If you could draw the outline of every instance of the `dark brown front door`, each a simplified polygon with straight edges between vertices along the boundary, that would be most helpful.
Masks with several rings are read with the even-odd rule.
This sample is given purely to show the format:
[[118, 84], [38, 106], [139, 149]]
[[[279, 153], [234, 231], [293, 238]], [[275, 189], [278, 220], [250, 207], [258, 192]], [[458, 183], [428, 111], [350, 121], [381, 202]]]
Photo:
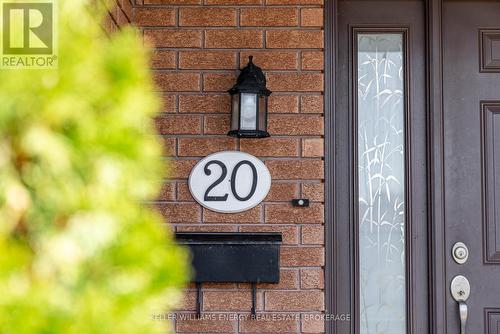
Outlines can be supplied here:
[[[462, 275], [468, 279], [471, 287], [470, 296], [466, 302], [468, 310], [466, 333], [500, 334], [500, 1], [444, 1], [442, 9], [443, 99], [443, 167], [445, 242], [444, 249], [447, 291], [446, 299], [446, 333], [460, 333], [459, 313], [457, 303], [451, 296], [450, 283], [455, 276]], [[457, 263], [452, 256], [453, 244], [463, 242], [469, 250], [469, 257], [464, 264]]]
[[[379, 333], [500, 334], [500, 0], [438, 0], [418, 1], [338, 0], [336, 15], [337, 34], [335, 59], [336, 63], [335, 108], [333, 123], [335, 130], [334, 181], [334, 222], [332, 313], [351, 313], [351, 322], [335, 323], [331, 332], [362, 334]], [[459, 282], [454, 292], [451, 287], [452, 281]]]

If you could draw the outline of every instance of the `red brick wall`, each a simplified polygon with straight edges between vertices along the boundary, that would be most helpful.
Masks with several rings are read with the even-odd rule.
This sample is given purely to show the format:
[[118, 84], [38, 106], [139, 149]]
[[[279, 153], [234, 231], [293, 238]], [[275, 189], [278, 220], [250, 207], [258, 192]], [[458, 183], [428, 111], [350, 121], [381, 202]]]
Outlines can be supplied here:
[[[133, 11], [133, 0], [111, 0], [108, 2], [112, 5], [117, 4], [110, 8], [103, 24], [104, 28], [107, 32], [112, 32], [117, 30], [121, 26], [131, 23], [132, 19]], [[100, 0], [98, 1], [104, 1]]]
[[[258, 287], [258, 314], [263, 315], [281, 314], [291, 316], [265, 320], [233, 319], [176, 320], [176, 331], [180, 333], [273, 333], [282, 332], [322, 333], [324, 325], [321, 320], [306, 320], [300, 316], [323, 313], [324, 307], [324, 282], [323, 278], [324, 254], [323, 136], [324, 132], [323, 105], [323, 0], [137, 0], [133, 19], [147, 40], [156, 45], [152, 65], [158, 85], [164, 97], [163, 114], [156, 120], [164, 142], [166, 155], [170, 157], [171, 178], [165, 185], [157, 205], [177, 231], [278, 231], [283, 233], [284, 241], [281, 258], [281, 281], [279, 285], [262, 285]], [[237, 214], [220, 214], [204, 209], [192, 199], [186, 183], [190, 170], [201, 157], [221, 150], [239, 150], [251, 153], [266, 162], [273, 179], [272, 189], [265, 201], [256, 208]], [[225, 136], [229, 129], [230, 98], [226, 91], [233, 85], [241, 67], [245, 65], [249, 54], [255, 55], [254, 62], [264, 68], [272, 94], [269, 109], [269, 139], [235, 139]], [[251, 307], [250, 286], [243, 284], [207, 284], [203, 290], [203, 311], [205, 315], [226, 313], [248, 315]], [[187, 289], [182, 312], [192, 313], [195, 308], [195, 289]], [[300, 197], [309, 198], [312, 202], [309, 208], [293, 208], [290, 200]]]

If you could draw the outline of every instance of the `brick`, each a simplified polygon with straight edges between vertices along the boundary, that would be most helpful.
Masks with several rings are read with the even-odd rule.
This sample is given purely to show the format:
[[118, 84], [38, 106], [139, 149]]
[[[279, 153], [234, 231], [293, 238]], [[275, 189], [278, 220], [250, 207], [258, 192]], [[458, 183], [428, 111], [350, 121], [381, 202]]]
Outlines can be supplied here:
[[119, 10], [118, 20], [117, 21], [121, 28], [122, 27], [126, 25], [129, 25], [131, 22], [131, 20], [121, 8]]
[[174, 51], [168, 51], [156, 50], [152, 52], [150, 64], [152, 69], [175, 69], [176, 67], [176, 52]]
[[196, 51], [183, 51], [179, 53], [179, 69], [232, 69], [236, 68], [236, 54], [233, 52], [222, 52]]
[[240, 25], [243, 26], [254, 26], [252, 27], [269, 26], [273, 27], [278, 26], [298, 26], [298, 13], [297, 9], [293, 8], [285, 8], [287, 7], [279, 8], [265, 7], [263, 8], [242, 8], [240, 11]]
[[269, 97], [268, 102], [268, 113], [298, 113], [299, 108], [298, 107], [298, 96], [292, 95], [274, 95], [274, 94]]
[[[232, 225], [213, 225], [199, 224], [197, 225], [181, 225], [177, 226], [177, 232], [236, 232], [237, 230], [236, 226]], [[206, 287], [205, 284], [204, 287]]]
[[297, 333], [298, 324], [298, 320], [293, 316], [287, 317], [285, 316], [277, 317], [274, 319], [270, 316], [262, 319], [254, 320], [247, 318], [243, 318], [240, 322], [240, 333]]
[[312, 201], [324, 202], [324, 184], [322, 183], [305, 183], [303, 184], [302, 185], [302, 197], [307, 198], [308, 198]]
[[302, 156], [305, 157], [323, 157], [324, 155], [324, 140], [321, 138], [307, 138], [302, 140]]
[[212, 317], [208, 316], [200, 319], [194, 319], [195, 316], [183, 318], [179, 317], [176, 321], [176, 327], [175, 329], [176, 333], [235, 333], [237, 327], [237, 323], [236, 319], [225, 318], [221, 318], [221, 319], [217, 316]]
[[248, 291], [205, 291], [203, 294], [203, 310], [208, 311], [248, 311], [252, 306], [252, 298], [251, 293], [248, 289]]
[[286, 267], [290, 267], [305, 266], [310, 267], [315, 266], [319, 267], [324, 265], [324, 249], [321, 247], [282, 247], [280, 254], [280, 262], [281, 266]]
[[207, 223], [256, 223], [260, 222], [261, 211], [261, 207], [258, 206], [244, 212], [236, 213], [232, 213], [228, 214], [211, 211], [207, 209], [203, 209], [203, 214], [204, 222]]
[[156, 205], [162, 214], [166, 219], [170, 223], [191, 223], [200, 222], [201, 218], [201, 210], [200, 206], [196, 204], [166, 203], [160, 203]]
[[301, 242], [302, 244], [313, 245], [323, 245], [324, 243], [324, 226], [322, 225], [312, 225], [308, 226], [302, 226], [301, 233]]
[[104, 31], [110, 33], [117, 31], [118, 28], [116, 24], [111, 15], [105, 15], [105, 17], [101, 25]]
[[267, 138], [265, 139], [261, 139], [257, 141], [253, 139], [242, 139], [240, 142], [240, 148], [241, 150], [260, 157], [298, 157], [298, 140], [291, 138]]
[[[235, 289], [238, 287], [236, 283], [222, 283], [212, 282], [208, 282], [203, 284], [203, 289]], [[193, 289], [196, 288], [196, 284], [190, 283], [188, 286]]]
[[258, 30], [231, 30], [227, 29], [221, 30], [215, 29], [213, 30], [207, 30], [205, 33], [205, 47], [210, 48], [261, 48], [263, 44], [263, 36], [262, 31]]
[[224, 95], [183, 95], [179, 96], [179, 113], [229, 113], [231, 110], [231, 99], [228, 93]]
[[133, 0], [124, 0], [120, 2], [122, 10], [128, 18], [133, 19]]
[[301, 98], [300, 102], [301, 110], [302, 113], [315, 113], [320, 114], [324, 113], [324, 99], [322, 95], [302, 95]]
[[[299, 277], [298, 270], [292, 269], [281, 269], [280, 272], [280, 279], [279, 277], [280, 282], [276, 284], [274, 283], [261, 283], [257, 284], [257, 289], [276, 290], [297, 290], [299, 285], [298, 280], [299, 282]], [[238, 286], [239, 289], [251, 289], [251, 284], [247, 283], [239, 283]]]
[[317, 30], [270, 30], [266, 32], [266, 44], [267, 48], [280, 48], [285, 49], [289, 48], [294, 49], [307, 49], [311, 48], [316, 49], [324, 47], [323, 31]]
[[263, 0], [204, 0], [205, 5], [258, 5], [263, 4]]
[[323, 25], [323, 8], [302, 8], [301, 11], [301, 26], [306, 27], [322, 27]]
[[[113, 5], [113, 1], [110, 1], [107, 7], [105, 7], [106, 10], [108, 15], [112, 17], [112, 19], [116, 21], [117, 15], [118, 15], [117, 12], [119, 9], [119, 7], [117, 1], [119, 0], [115, 0], [115, 2]], [[118, 22], [114, 22], [115, 27], [117, 23]]]
[[237, 76], [236, 74], [220, 73], [207, 73], [203, 75], [203, 90], [207, 92], [227, 92], [236, 82]]
[[253, 62], [264, 70], [293, 70], [297, 69], [298, 65], [298, 57], [297, 52], [293, 51], [242, 51], [240, 54], [240, 62], [241, 66], [246, 66], [248, 59], [250, 55], [254, 56]]
[[177, 199], [178, 201], [187, 202], [193, 202], [195, 201], [191, 194], [187, 183], [185, 182], [177, 182], [176, 189]]
[[202, 44], [202, 35], [201, 31], [193, 30], [162, 29], [145, 29], [144, 34], [146, 40], [151, 41], [156, 47], [175, 48], [201, 48]]
[[296, 198], [298, 194], [298, 188], [297, 184], [293, 183], [281, 183], [273, 182], [270, 190], [265, 200], [269, 202], [290, 201], [294, 198]]
[[205, 5], [256, 5], [263, 4], [263, 0], [204, 0]]
[[167, 223], [164, 222], [162, 225], [163, 229], [164, 227], [166, 231], [169, 236], [170, 236], [174, 233], [175, 229], [175, 224], [171, 224]]
[[[235, 289], [238, 287], [236, 283], [224, 283], [212, 282], [208, 282], [203, 285], [203, 288], [212, 289]], [[259, 298], [258, 296], [257, 298]]]
[[179, 8], [179, 26], [198, 26], [202, 27], [206, 26], [210, 27], [213, 26], [236, 26], [237, 21], [236, 14], [236, 10], [232, 8], [218, 8], [196, 7], [188, 7], [184, 8]]
[[268, 83], [268, 87], [271, 91], [278, 92], [322, 92], [324, 89], [323, 74], [319, 73], [272, 73], [267, 75]]
[[132, 22], [133, 16], [134, 4], [134, 0], [125, 0], [121, 2], [122, 6], [122, 8], [125, 13], [131, 20]]
[[197, 295], [195, 291], [184, 291], [179, 307], [179, 309], [183, 310], [184, 311], [195, 311], [196, 309], [196, 295]]
[[280, 282], [277, 284], [268, 284], [262, 283], [257, 285], [258, 289], [281, 290], [294, 290], [298, 289], [299, 285], [298, 280], [299, 282], [299, 274], [298, 270], [288, 269], [280, 269]]
[[304, 52], [303, 51], [301, 60], [302, 66], [301, 66], [303, 70], [324, 70], [324, 53], [322, 52], [316, 51], [312, 51], [310, 52]]
[[164, 157], [171, 157], [176, 155], [176, 139], [174, 138], [162, 138], [161, 142], [162, 144], [163, 151], [162, 152]]
[[266, 0], [266, 4], [269, 5], [322, 5], [324, 2], [324, 0]]
[[169, 160], [167, 164], [167, 167], [169, 171], [169, 178], [174, 179], [187, 179], [191, 170], [198, 161], [199, 160]]
[[324, 135], [324, 119], [320, 116], [309, 116], [287, 115], [271, 115], [268, 116], [268, 130], [271, 135], [287, 135], [291, 136], [298, 135]]
[[176, 13], [175, 9], [171, 8], [139, 8], [141, 7], [135, 9], [135, 24], [138, 26], [175, 26], [176, 22]]
[[201, 116], [193, 115], [164, 115], [166, 116], [158, 117], [155, 119], [159, 133], [164, 135], [179, 134], [201, 134]]
[[153, 4], [172, 5], [186, 5], [201, 4], [202, 2], [202, 0], [144, 0], [144, 4]]
[[309, 179], [324, 179], [324, 170], [323, 161], [319, 160], [269, 160], [265, 163], [269, 170], [273, 179], [275, 180], [286, 179], [294, 180]]
[[129, 24], [130, 22], [129, 18], [127, 16], [121, 8], [121, 6], [117, 3], [116, 2], [117, 5], [113, 8], [108, 10], [108, 13], [112, 16], [118, 27], [122, 27]]
[[200, 74], [196, 73], [176, 72], [156, 72], [154, 75], [156, 83], [161, 90], [166, 91], [172, 92], [183, 91], [199, 91], [201, 87], [200, 84]]
[[159, 195], [158, 196], [158, 200], [163, 201], [171, 201], [175, 199], [175, 183], [168, 182], [163, 184]]
[[226, 134], [230, 129], [230, 119], [231, 119], [230, 115], [208, 115], [204, 117], [204, 134]]
[[202, 157], [216, 152], [236, 149], [236, 139], [227, 137], [220, 138], [212, 137], [207, 137], [203, 138], [178, 138], [178, 156], [182, 157], [186, 157], [191, 156], [191, 157], [198, 156]]
[[305, 314], [302, 316], [301, 327], [301, 332], [305, 334], [307, 333], [308, 334], [325, 333], [325, 322], [324, 318], [322, 314], [318, 314], [308, 313], [310, 314]]
[[267, 291], [265, 294], [265, 311], [320, 311], [324, 310], [324, 295], [322, 291]]
[[162, 98], [162, 112], [167, 113], [176, 113], [177, 109], [177, 99], [175, 95], [163, 95]]
[[[257, 224], [255, 225], [248, 225], [240, 226], [239, 230], [242, 232], [278, 232], [282, 233], [283, 240], [283, 244], [290, 245], [296, 245], [298, 242], [297, 231], [297, 227], [293, 226], [272, 225], [262, 224]], [[282, 281], [280, 278], [280, 284]]]
[[324, 206], [321, 204], [312, 204], [308, 207], [294, 207], [290, 204], [268, 204], [265, 208], [265, 213], [266, 223], [294, 223], [305, 224], [309, 223], [314, 224], [320, 224], [324, 222]]
[[300, 285], [301, 289], [323, 289], [324, 287], [324, 274], [322, 269], [301, 269], [300, 272]]

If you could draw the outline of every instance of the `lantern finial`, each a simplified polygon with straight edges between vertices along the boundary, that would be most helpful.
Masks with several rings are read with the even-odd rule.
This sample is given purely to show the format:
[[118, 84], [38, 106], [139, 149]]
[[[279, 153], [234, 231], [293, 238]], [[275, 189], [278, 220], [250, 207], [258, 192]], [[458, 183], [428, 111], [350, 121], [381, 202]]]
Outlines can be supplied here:
[[266, 87], [266, 79], [262, 69], [253, 63], [253, 57], [251, 54], [249, 57], [249, 63], [245, 67], [241, 69], [240, 75], [238, 76], [236, 85], [235, 85], [228, 91], [232, 96], [238, 92], [254, 92], [263, 95], [268, 96], [272, 93]]

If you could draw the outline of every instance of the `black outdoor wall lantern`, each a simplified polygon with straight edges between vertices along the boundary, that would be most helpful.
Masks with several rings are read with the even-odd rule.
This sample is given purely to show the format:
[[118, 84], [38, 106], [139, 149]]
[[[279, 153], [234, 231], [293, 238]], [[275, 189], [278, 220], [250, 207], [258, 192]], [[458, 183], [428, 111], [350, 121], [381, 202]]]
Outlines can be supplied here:
[[232, 97], [232, 112], [231, 129], [227, 135], [242, 138], [264, 138], [270, 136], [267, 130], [267, 118], [268, 98], [272, 92], [266, 88], [266, 79], [264, 74], [260, 67], [256, 66], [253, 62], [253, 56], [250, 56], [248, 65], [242, 69], [236, 84], [228, 91]]

